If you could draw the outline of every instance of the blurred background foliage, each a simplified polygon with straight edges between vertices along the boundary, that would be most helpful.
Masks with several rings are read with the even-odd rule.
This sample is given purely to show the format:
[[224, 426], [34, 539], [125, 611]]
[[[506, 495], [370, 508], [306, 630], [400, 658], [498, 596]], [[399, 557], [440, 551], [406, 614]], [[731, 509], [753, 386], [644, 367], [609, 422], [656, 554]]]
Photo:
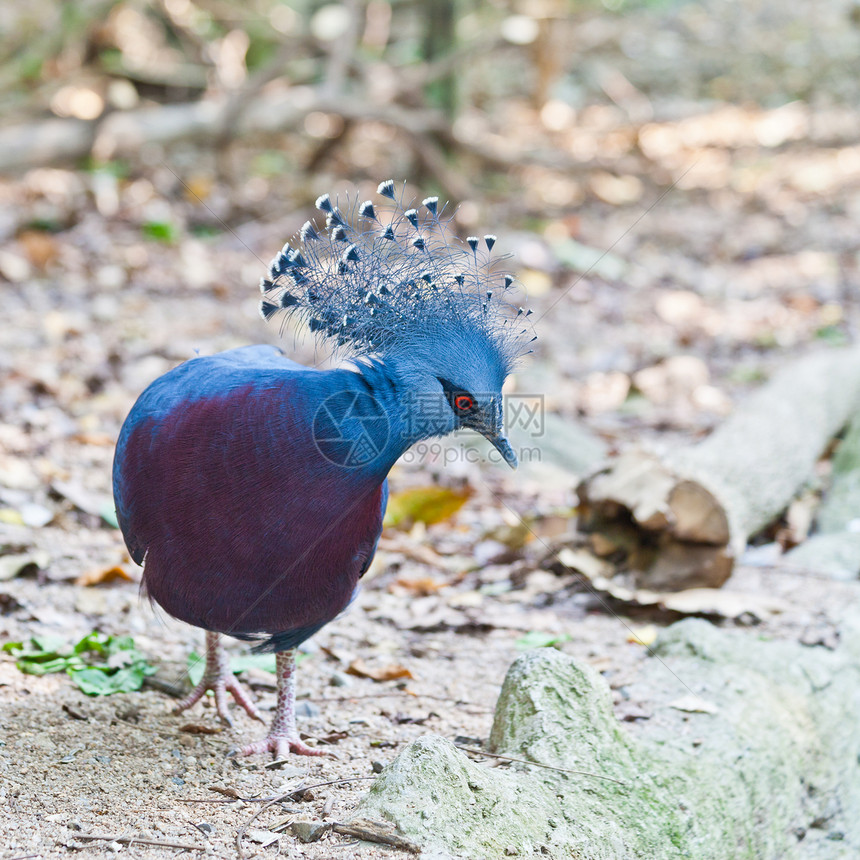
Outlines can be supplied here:
[[[468, 198], [472, 179], [489, 190], [540, 185], [544, 169], [571, 173], [639, 151], [659, 156], [668, 146], [649, 124], [680, 119], [718, 102], [775, 108], [790, 102], [856, 104], [860, 98], [860, 77], [846, 72], [860, 55], [860, 7], [853, 2], [780, 4], [767, 0], [602, 0], [433, 0], [353, 0], [343, 3], [271, 0], [85, 0], [70, 2], [12, 0], [0, 12], [0, 101], [6, 125], [52, 116], [93, 124], [92, 141], [78, 128], [79, 145], [60, 145], [35, 147], [47, 164], [79, 157], [87, 148], [96, 164], [121, 156], [147, 157], [147, 143], [165, 144], [194, 139], [222, 156], [232, 140], [254, 136], [255, 155], [218, 163], [219, 178], [259, 177], [257, 195], [273, 176], [288, 186], [321, 169], [352, 178], [395, 174], [440, 184], [452, 197]], [[211, 107], [208, 113], [153, 115], [131, 146], [115, 128], [94, 129], [107, 115], [161, 105]], [[583, 189], [563, 180], [547, 195], [526, 196], [525, 211], [580, 203]], [[32, 167], [39, 159], [27, 136], [17, 138], [18, 156], [0, 157], [0, 168]], [[752, 143], [774, 144], [787, 136], [778, 121], [752, 134]], [[622, 183], [607, 191], [610, 199], [638, 196], [636, 183]], [[723, 137], [739, 134], [726, 122]]]
[[[261, 337], [252, 294], [262, 263], [310, 214], [317, 194], [358, 186], [364, 196], [383, 178], [408, 179], [415, 194], [439, 193], [457, 205], [454, 227], [460, 234], [497, 229], [539, 316], [553, 312], [540, 328], [539, 354], [553, 364], [558, 410], [600, 416], [633, 403], [649, 379], [639, 373], [683, 352], [695, 355], [697, 383], [710, 386], [681, 422], [710, 425], [730, 404], [711, 384], [759, 379], [759, 367], [737, 368], [737, 360], [818, 340], [839, 344], [853, 338], [858, 314], [857, 224], [860, 219], [860, 75], [860, 4], [853, 0], [785, 4], [769, 0], [387, 0], [79, 0], [9, 0], [0, 10], [0, 242], [0, 277], [22, 288], [22, 313], [36, 311], [35, 290], [65, 285], [53, 307], [78, 304], [90, 314], [93, 296], [116, 317], [134, 302], [127, 285], [153, 300], [147, 312], [166, 314], [177, 281], [220, 302], [243, 302], [241, 324], [213, 305], [210, 331], [228, 332], [210, 346], [221, 348]], [[139, 337], [174, 361], [185, 357], [167, 326], [162, 336], [151, 327]]]

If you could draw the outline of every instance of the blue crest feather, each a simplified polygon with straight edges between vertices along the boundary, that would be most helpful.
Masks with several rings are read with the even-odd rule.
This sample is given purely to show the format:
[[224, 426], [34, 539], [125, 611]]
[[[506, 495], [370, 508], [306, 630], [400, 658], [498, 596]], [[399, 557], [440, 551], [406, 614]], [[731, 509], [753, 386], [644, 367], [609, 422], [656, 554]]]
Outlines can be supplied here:
[[380, 204], [347, 200], [343, 211], [328, 193], [316, 199], [316, 208], [326, 214], [324, 229], [308, 220], [295, 238], [296, 248], [286, 245], [271, 263], [266, 277], [261, 281], [261, 314], [268, 320], [281, 310], [302, 318], [313, 333], [355, 356], [384, 355], [409, 350], [417, 341], [426, 341], [429, 332], [458, 329], [472, 337], [484, 337], [508, 369], [527, 347], [526, 332], [517, 331], [508, 322], [523, 313], [510, 305], [505, 295], [515, 281], [511, 275], [497, 270], [497, 260], [490, 256], [498, 239], [492, 234], [483, 237], [486, 252], [479, 248], [479, 237], [469, 236], [464, 243], [452, 234], [450, 222], [436, 197], [427, 197], [417, 206], [397, 198], [393, 179], [379, 184]]

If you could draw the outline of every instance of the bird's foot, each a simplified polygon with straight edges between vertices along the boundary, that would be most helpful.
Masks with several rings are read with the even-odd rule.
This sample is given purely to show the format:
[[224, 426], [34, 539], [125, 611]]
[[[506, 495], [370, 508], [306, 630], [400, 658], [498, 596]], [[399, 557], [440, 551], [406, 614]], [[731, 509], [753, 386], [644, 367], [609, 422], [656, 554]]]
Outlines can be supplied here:
[[271, 752], [275, 760], [286, 759], [290, 753], [308, 756], [328, 756], [332, 753], [307, 746], [300, 738], [297, 733], [280, 733], [272, 732], [265, 739], [246, 745], [238, 750], [238, 755], [245, 756]]
[[214, 677], [204, 675], [204, 677], [189, 696], [175, 706], [173, 713], [178, 714], [196, 704], [210, 689], [214, 693], [215, 708], [220, 718], [228, 727], [232, 727], [233, 723], [228, 711], [228, 704], [227, 693], [231, 694], [237, 704], [253, 718], [262, 722], [263, 718], [246, 691], [232, 673], [228, 672]]

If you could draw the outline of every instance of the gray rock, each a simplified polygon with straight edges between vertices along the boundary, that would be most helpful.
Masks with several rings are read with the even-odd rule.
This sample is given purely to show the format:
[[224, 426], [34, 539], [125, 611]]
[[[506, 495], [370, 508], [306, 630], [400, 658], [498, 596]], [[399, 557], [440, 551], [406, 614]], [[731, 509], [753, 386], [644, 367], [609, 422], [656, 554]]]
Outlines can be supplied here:
[[344, 673], [337, 670], [332, 670], [329, 681], [329, 685], [335, 687], [347, 687], [352, 685], [353, 679]]
[[319, 706], [307, 700], [299, 700], [295, 706], [295, 715], [297, 719], [302, 719], [313, 718], [319, 716], [321, 712]]
[[634, 727], [620, 724], [613, 713], [607, 684], [591, 667], [550, 648], [519, 656], [509, 671], [498, 702], [489, 749], [566, 770], [562, 772], [522, 764], [490, 769], [473, 761], [444, 739], [428, 735], [412, 743], [384, 770], [355, 814], [394, 822], [400, 833], [426, 850], [485, 860], [517, 855], [601, 860], [683, 858], [698, 860], [860, 857], [860, 720], [860, 632], [855, 625], [842, 625], [840, 647], [834, 651], [766, 640], [749, 631], [722, 631], [703, 621], [687, 620], [667, 629], [630, 691], [636, 701], [648, 701], [654, 717]]
[[300, 842], [305, 843], [316, 842], [330, 829], [330, 825], [325, 823], [302, 820], [294, 820], [289, 824], [288, 829]]

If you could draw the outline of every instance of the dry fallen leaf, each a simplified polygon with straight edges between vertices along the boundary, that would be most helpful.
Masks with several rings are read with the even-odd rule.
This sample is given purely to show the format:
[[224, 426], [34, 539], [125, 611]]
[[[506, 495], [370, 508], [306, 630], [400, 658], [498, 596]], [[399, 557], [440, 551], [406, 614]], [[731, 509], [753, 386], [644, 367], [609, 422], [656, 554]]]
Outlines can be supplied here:
[[659, 631], [656, 625], [650, 624], [644, 626], [632, 629], [627, 636], [627, 641], [636, 644], [646, 647], [650, 647], [656, 641]]
[[402, 576], [397, 578], [389, 589], [392, 593], [405, 592], [408, 594], [424, 596], [434, 593], [448, 585], [448, 581], [427, 575], [425, 576], [410, 577]]
[[234, 799], [239, 799], [240, 795], [238, 791], [232, 787], [212, 786], [207, 786], [208, 790], [215, 792]]
[[669, 703], [669, 707], [682, 711], [692, 713], [699, 713], [716, 714], [719, 710], [717, 706], [697, 696], [691, 694], [680, 697]]
[[31, 263], [39, 269], [43, 269], [56, 258], [59, 252], [59, 246], [55, 238], [49, 233], [38, 230], [25, 230], [18, 235], [18, 243]]
[[0, 581], [10, 580], [31, 568], [45, 570], [51, 562], [51, 558], [47, 552], [40, 550], [36, 550], [31, 552], [10, 554], [0, 557]]
[[103, 569], [95, 569], [85, 572], [75, 579], [75, 584], [81, 586], [92, 586], [111, 582], [116, 580], [133, 581], [133, 577], [119, 565], [115, 565], [111, 567]]
[[567, 568], [578, 571], [591, 580], [601, 577], [608, 577], [614, 569], [612, 565], [607, 562], [595, 557], [593, 553], [585, 549], [574, 549], [565, 546], [557, 554], [558, 561]]
[[434, 485], [412, 488], [390, 495], [385, 516], [385, 525], [407, 529], [413, 524], [419, 521], [428, 524], [440, 522], [451, 517], [462, 507], [472, 494], [471, 488], [457, 489]]
[[346, 671], [349, 674], [354, 676], [368, 678], [378, 682], [394, 680], [404, 678], [413, 679], [413, 676], [409, 669], [399, 664], [393, 664], [378, 668], [370, 668], [360, 657], [351, 662]]
[[249, 829], [244, 832], [251, 840], [259, 844], [264, 848], [278, 841], [280, 837], [279, 835], [265, 830]]
[[[715, 615], [732, 619], [744, 616], [764, 618], [787, 611], [789, 604], [778, 596], [747, 591], [737, 591], [725, 588], [692, 588], [677, 592], [659, 592], [628, 587], [606, 575], [606, 568], [612, 569], [606, 562], [593, 557], [593, 562], [588, 561], [588, 550], [573, 550], [565, 547], [557, 555], [558, 560], [564, 565], [577, 570], [585, 576], [596, 591], [607, 594], [615, 599], [641, 606], [658, 606], [670, 611], [692, 615]], [[606, 566], [598, 569], [598, 565]]]

